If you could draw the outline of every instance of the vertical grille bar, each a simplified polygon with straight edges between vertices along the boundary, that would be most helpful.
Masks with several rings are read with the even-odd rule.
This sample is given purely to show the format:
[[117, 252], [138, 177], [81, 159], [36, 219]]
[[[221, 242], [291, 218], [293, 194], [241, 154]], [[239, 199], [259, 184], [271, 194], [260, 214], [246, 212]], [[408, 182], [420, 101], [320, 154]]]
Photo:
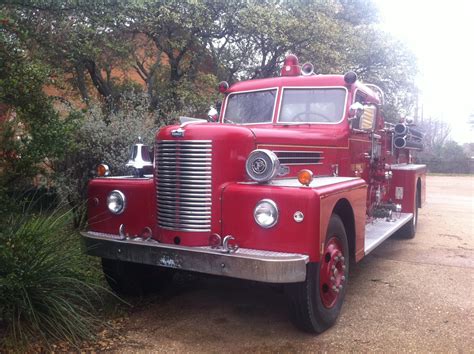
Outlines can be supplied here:
[[211, 228], [212, 182], [212, 140], [189, 140], [185, 141], [167, 140], [161, 140], [156, 143], [155, 153], [157, 206], [157, 222], [160, 227], [171, 230], [197, 232], [209, 232]]

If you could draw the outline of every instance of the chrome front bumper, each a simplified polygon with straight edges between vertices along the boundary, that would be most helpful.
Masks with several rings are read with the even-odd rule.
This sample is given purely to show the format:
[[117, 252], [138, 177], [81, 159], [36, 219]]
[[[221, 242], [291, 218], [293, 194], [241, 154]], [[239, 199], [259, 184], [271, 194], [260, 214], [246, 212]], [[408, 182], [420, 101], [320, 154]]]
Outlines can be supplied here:
[[154, 241], [139, 241], [131, 239], [121, 240], [119, 236], [92, 232], [81, 232], [86, 244], [86, 252], [90, 255], [106, 258], [191, 271], [270, 283], [292, 283], [305, 281], [306, 275], [306, 265], [309, 261], [308, 255], [274, 252], [240, 248], [235, 253], [224, 253], [220, 250], [209, 247], [189, 247], [165, 244]]

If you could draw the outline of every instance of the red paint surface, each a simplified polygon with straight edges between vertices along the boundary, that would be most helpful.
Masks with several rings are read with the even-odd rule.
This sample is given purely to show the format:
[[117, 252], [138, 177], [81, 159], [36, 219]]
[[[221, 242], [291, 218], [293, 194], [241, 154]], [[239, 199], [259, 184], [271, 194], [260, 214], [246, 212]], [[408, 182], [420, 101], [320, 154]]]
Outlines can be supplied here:
[[[125, 231], [131, 236], [140, 235], [145, 227], [149, 227], [153, 230], [156, 223], [155, 212], [156, 214], [155, 192], [153, 179], [123, 179], [97, 178], [90, 182], [88, 190], [88, 226], [89, 230], [106, 233], [117, 234], [121, 224], [125, 224]], [[111, 213], [108, 209], [106, 203], [107, 196], [113, 190], [119, 190], [125, 195], [127, 204], [123, 213], [118, 215]], [[97, 206], [94, 200], [96, 198], [99, 200]]]
[[[320, 243], [324, 242], [329, 218], [335, 205], [339, 199], [346, 198], [365, 213], [365, 183], [361, 180], [354, 180], [317, 188], [299, 187], [283, 187], [267, 185], [247, 184], [231, 184], [223, 191], [222, 204], [222, 235], [233, 235], [239, 247], [295, 253], [304, 253], [310, 256], [311, 261], [320, 261]], [[271, 199], [278, 205], [280, 216], [278, 222], [274, 227], [267, 229], [258, 226], [254, 220], [253, 213], [256, 204], [263, 199]], [[295, 222], [293, 216], [296, 211], [302, 211], [305, 217], [302, 223]], [[357, 231], [363, 238], [363, 230], [360, 226]], [[362, 219], [361, 225], [365, 223], [365, 218]], [[363, 241], [360, 247], [363, 249]]]
[[[418, 179], [421, 183], [421, 203], [420, 207], [424, 205], [426, 193], [426, 168], [421, 166], [415, 170], [393, 170], [393, 177], [390, 192], [390, 197], [394, 202], [402, 205], [402, 212], [407, 213], [414, 213], [416, 204], [416, 191]], [[396, 187], [403, 187], [403, 199], [401, 200], [395, 199], [395, 191]]]
[[[319, 226], [318, 212], [319, 206], [319, 198], [314, 189], [302, 187], [298, 188], [279, 187], [266, 185], [231, 184], [224, 190], [222, 201], [222, 235], [231, 235], [235, 237], [235, 241], [240, 247], [284, 252], [309, 254], [313, 258], [317, 257], [317, 242]], [[279, 220], [273, 228], [265, 229], [256, 224], [253, 214], [256, 204], [263, 199], [271, 199], [277, 204], [279, 211]], [[303, 222], [299, 223], [294, 222], [293, 214], [297, 211], [301, 211], [305, 216]]]

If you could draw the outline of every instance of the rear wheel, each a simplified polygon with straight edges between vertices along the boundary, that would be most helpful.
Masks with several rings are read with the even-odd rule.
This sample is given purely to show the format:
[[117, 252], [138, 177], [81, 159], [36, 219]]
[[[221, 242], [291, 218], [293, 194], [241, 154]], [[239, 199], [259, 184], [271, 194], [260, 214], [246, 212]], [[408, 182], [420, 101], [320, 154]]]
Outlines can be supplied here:
[[112, 290], [118, 294], [125, 295], [142, 295], [146, 293], [156, 291], [160, 289], [166, 284], [170, 282], [173, 274], [171, 270], [154, 266], [102, 258], [102, 266], [105, 277]]
[[288, 284], [286, 288], [289, 300], [291, 319], [297, 327], [305, 331], [315, 333], [320, 333], [324, 331], [335, 323], [341, 310], [347, 287], [349, 267], [349, 258], [347, 237], [343, 223], [338, 215], [333, 214], [330, 219], [324, 247], [324, 251], [319, 263], [309, 263], [307, 266], [307, 272], [306, 281], [301, 283]]
[[420, 192], [418, 188], [416, 193], [415, 200], [415, 209], [413, 214], [413, 218], [406, 224], [401, 228], [400, 233], [400, 234], [402, 238], [411, 239], [415, 237], [416, 233], [418, 218], [418, 210], [420, 206], [419, 203], [419, 194]]

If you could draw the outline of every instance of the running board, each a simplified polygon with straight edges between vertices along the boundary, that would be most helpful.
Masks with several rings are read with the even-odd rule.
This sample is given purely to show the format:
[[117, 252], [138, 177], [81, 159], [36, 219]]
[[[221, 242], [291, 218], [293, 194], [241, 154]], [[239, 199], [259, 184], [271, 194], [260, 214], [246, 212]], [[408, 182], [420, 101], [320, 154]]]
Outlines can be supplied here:
[[412, 219], [413, 215], [412, 213], [401, 213], [398, 219], [394, 219], [393, 221], [387, 221], [384, 219], [375, 219], [375, 221], [371, 223], [366, 225], [365, 232], [365, 243], [364, 250], [366, 255], [372, 251], [384, 241], [392, 235], [403, 226]]

